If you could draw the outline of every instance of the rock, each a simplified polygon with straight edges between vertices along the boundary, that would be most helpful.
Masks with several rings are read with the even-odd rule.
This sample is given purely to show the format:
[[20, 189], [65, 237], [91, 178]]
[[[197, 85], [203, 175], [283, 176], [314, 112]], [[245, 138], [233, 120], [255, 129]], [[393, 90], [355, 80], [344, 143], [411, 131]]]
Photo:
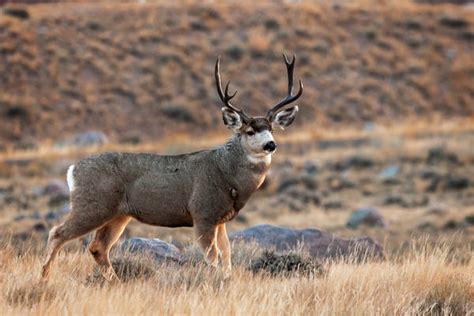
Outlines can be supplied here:
[[60, 194], [56, 194], [52, 196], [51, 196], [48, 201], [48, 205], [52, 207], [61, 205], [65, 202], [69, 201], [69, 195]]
[[398, 195], [388, 195], [384, 200], [384, 205], [398, 205], [404, 208], [412, 208], [425, 206], [429, 203], [429, 199], [427, 196], [421, 195], [423, 196], [418, 196], [418, 195], [408, 200]]
[[302, 247], [311, 257], [319, 259], [348, 259], [352, 258], [358, 261], [362, 261], [367, 258], [381, 259], [385, 258], [382, 247], [370, 237], [347, 238], [343, 238], [315, 229], [294, 229], [264, 224], [265, 225], [257, 225], [244, 230], [231, 233], [229, 235], [231, 242], [243, 242], [254, 243], [261, 248], [269, 250], [284, 251], [293, 250], [298, 247]]
[[446, 180], [445, 188], [448, 190], [461, 190], [465, 189], [469, 187], [469, 179], [465, 177], [459, 176], [450, 175]]
[[38, 210], [35, 211], [31, 214], [29, 216], [30, 219], [34, 219], [37, 220], [41, 219], [41, 216]]
[[316, 175], [316, 174], [318, 170], [319, 169], [317, 164], [314, 162], [310, 160], [306, 160], [303, 165], [303, 172], [309, 175]]
[[460, 227], [459, 223], [452, 219], [450, 220], [449, 220], [444, 224], [443, 228], [446, 229], [450, 229], [448, 230], [455, 229], [460, 228]]
[[279, 185], [277, 189], [277, 193], [281, 193], [285, 191], [289, 188], [293, 186], [300, 185], [300, 184], [306, 187], [307, 189], [314, 190], [317, 188], [317, 181], [312, 177], [308, 175], [300, 175], [302, 176], [290, 177], [289, 177], [283, 180]]
[[21, 214], [19, 215], [18, 215], [14, 217], [14, 221], [21, 221], [25, 219], [26, 217], [25, 215]]
[[383, 218], [376, 209], [372, 208], [359, 208], [352, 213], [346, 225], [348, 227], [353, 229], [357, 227], [362, 224], [374, 227], [376, 226], [385, 228], [386, 224]]
[[470, 182], [468, 178], [463, 176], [458, 176], [450, 174], [445, 175], [439, 175], [436, 177], [432, 178], [430, 183], [425, 190], [428, 192], [435, 192], [439, 190], [462, 190], [466, 189], [470, 186]]
[[173, 262], [180, 263], [184, 262], [181, 252], [177, 247], [171, 244], [165, 242], [157, 238], [151, 239], [136, 237], [125, 240], [120, 246], [119, 249], [124, 252], [129, 252], [142, 255], [149, 256], [159, 263], [166, 262]]
[[316, 193], [312, 191], [303, 189], [299, 187], [292, 187], [285, 191], [285, 195], [292, 198], [297, 200], [305, 204], [310, 204], [319, 205], [320, 201], [320, 196]]
[[423, 179], [428, 180], [432, 179], [440, 177], [438, 176], [440, 175], [436, 172], [432, 170], [424, 170], [420, 172], [420, 177]]
[[343, 203], [341, 201], [337, 200], [331, 200], [333, 201], [328, 201], [323, 203], [322, 206], [325, 209], [342, 209], [343, 207]]
[[57, 195], [55, 194], [69, 195], [69, 189], [66, 182], [65, 181], [57, 180], [50, 180], [44, 187], [36, 188], [32, 192], [36, 195]]
[[70, 204], [68, 203], [64, 203], [58, 210], [58, 212], [62, 215], [69, 213], [70, 209]]
[[45, 213], [44, 219], [47, 221], [52, 221], [56, 220], [60, 218], [62, 214], [58, 212], [53, 211], [49, 211], [46, 215]]
[[288, 209], [293, 212], [300, 212], [304, 210], [305, 210], [305, 205], [301, 200], [293, 198], [286, 198], [286, 204], [288, 205]]
[[421, 221], [417, 226], [417, 228], [423, 230], [427, 230], [435, 228], [435, 226], [429, 221]]
[[376, 124], [373, 122], [364, 122], [362, 130], [365, 131], [371, 132], [375, 130], [376, 128]]
[[439, 20], [440, 24], [448, 27], [455, 28], [463, 28], [467, 26], [469, 24], [467, 20], [459, 16], [451, 15], [453, 14], [446, 14], [439, 18]]
[[427, 156], [426, 161], [429, 164], [437, 164], [442, 162], [446, 162], [454, 164], [458, 164], [459, 162], [458, 156], [456, 154], [448, 152], [444, 148], [440, 147], [435, 147], [437, 148], [431, 148], [428, 152]]
[[444, 208], [435, 206], [431, 208], [425, 213], [429, 214], [436, 215], [442, 215], [446, 213], [446, 210]]
[[472, 215], [467, 215], [465, 218], [465, 222], [471, 225], [474, 225], [474, 214], [470, 214]]
[[343, 177], [332, 176], [327, 179], [326, 180], [329, 188], [333, 191], [340, 191], [344, 189], [347, 189], [355, 187], [355, 184], [352, 182]]
[[106, 135], [102, 132], [98, 131], [86, 131], [88, 132], [78, 133], [69, 139], [63, 141], [56, 144], [56, 146], [61, 148], [64, 147], [85, 147], [97, 145], [102, 145], [108, 143], [108, 139]]
[[375, 165], [374, 161], [370, 158], [364, 156], [356, 155], [348, 158], [342, 161], [336, 162], [334, 166], [332, 167], [337, 171], [342, 171], [346, 170], [350, 168], [360, 169], [364, 169], [373, 167]]
[[420, 196], [421, 195], [418, 195], [410, 201], [408, 205], [408, 207], [421, 207], [426, 206], [429, 204], [430, 200], [428, 196], [424, 195]]
[[34, 231], [39, 232], [44, 232], [46, 231], [46, 227], [45, 224], [40, 222], [41, 223], [37, 223], [32, 226], [34, 227], [32, 227]]
[[400, 170], [400, 167], [396, 165], [392, 165], [384, 168], [377, 176], [383, 180], [388, 180], [393, 179], [396, 177]]
[[48, 202], [49, 206], [57, 206], [65, 202], [69, 201], [69, 189], [65, 181], [58, 180], [53, 180], [43, 187], [37, 187], [33, 189], [33, 195], [38, 197], [46, 195], [50, 197]]
[[29, 19], [30, 15], [27, 9], [26, 8], [18, 7], [8, 7], [4, 9], [3, 10], [3, 14], [7, 15], [23, 20]]
[[398, 195], [390, 195], [386, 197], [385, 198], [383, 204], [386, 205], [399, 205], [403, 207], [408, 207], [408, 203], [402, 197]]

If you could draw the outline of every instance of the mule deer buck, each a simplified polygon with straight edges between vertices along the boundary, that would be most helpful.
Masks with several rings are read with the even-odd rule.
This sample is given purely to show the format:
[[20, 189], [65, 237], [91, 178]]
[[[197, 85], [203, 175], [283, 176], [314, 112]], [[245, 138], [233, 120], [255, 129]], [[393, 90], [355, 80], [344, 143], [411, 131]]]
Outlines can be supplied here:
[[298, 111], [298, 106], [283, 109], [302, 95], [303, 85], [300, 80], [298, 92], [293, 96], [292, 92], [295, 57], [290, 62], [284, 54], [288, 78], [288, 95], [275, 105], [263, 116], [252, 117], [231, 103], [237, 92], [229, 93], [229, 83], [222, 89], [218, 57], [215, 67], [215, 77], [218, 94], [224, 105], [221, 109], [225, 126], [233, 131], [233, 135], [226, 144], [214, 149], [173, 156], [139, 153], [103, 153], [85, 159], [68, 168], [67, 180], [71, 194], [71, 211], [65, 222], [52, 228], [49, 234], [47, 250], [47, 259], [42, 270], [43, 281], [48, 279], [51, 264], [65, 243], [92, 231], [97, 230], [89, 249], [105, 278], [110, 280], [116, 276], [109, 259], [109, 252], [132, 218], [147, 224], [168, 227], [194, 226], [195, 235], [208, 263], [216, 268], [220, 250], [224, 273], [229, 276], [231, 268], [231, 250], [226, 231], [225, 223], [233, 219], [263, 182], [271, 162], [271, 157], [277, 147], [271, 132], [276, 127], [284, 128], [292, 124]]

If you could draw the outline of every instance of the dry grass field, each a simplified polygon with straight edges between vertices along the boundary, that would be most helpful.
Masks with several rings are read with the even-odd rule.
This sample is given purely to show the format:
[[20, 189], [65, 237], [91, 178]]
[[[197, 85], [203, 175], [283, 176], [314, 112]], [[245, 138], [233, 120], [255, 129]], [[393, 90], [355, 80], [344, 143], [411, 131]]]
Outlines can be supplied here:
[[[471, 6], [447, 4], [431, 5], [409, 0], [273, 1], [145, 1], [77, 1], [31, 5], [0, 4], [0, 315], [474, 315], [474, 11]], [[111, 258], [121, 282], [105, 283], [86, 248], [92, 236], [85, 236], [67, 245], [54, 264], [49, 284], [39, 280], [48, 231], [70, 212], [65, 177], [68, 166], [87, 156], [106, 151], [180, 154], [223, 144], [229, 134], [224, 131], [212, 74], [216, 55], [222, 55], [222, 74], [239, 92], [236, 103], [256, 115], [283, 96], [287, 85], [281, 53], [297, 54], [296, 78], [304, 80], [305, 90], [295, 124], [287, 130], [274, 132], [278, 146], [266, 181], [227, 228], [231, 233], [262, 223], [294, 228], [315, 228], [343, 237], [370, 236], [382, 245], [386, 260], [317, 259], [299, 246], [289, 252], [266, 251], [251, 244], [233, 244], [233, 274], [229, 279], [204, 264], [190, 228], [159, 228], [131, 221], [119, 242], [131, 237], [159, 238], [182, 249], [186, 262], [157, 264], [152, 258], [115, 250]], [[359, 208], [375, 208], [384, 225], [347, 226], [350, 216]], [[73, 136], [92, 131], [107, 136], [95, 145], [74, 144]]]
[[[147, 258], [118, 253], [112, 256], [122, 283], [105, 283], [94, 271], [93, 259], [84, 248], [91, 236], [70, 244], [56, 262], [50, 282], [45, 285], [38, 281], [47, 230], [58, 220], [45, 220], [47, 212], [57, 208], [47, 196], [35, 196], [34, 189], [53, 179], [63, 179], [68, 164], [91, 153], [109, 150], [126, 151], [185, 152], [222, 143], [226, 136], [220, 135], [201, 140], [176, 136], [162, 142], [127, 146], [113, 144], [83, 149], [57, 149], [45, 146], [38, 150], [20, 151], [4, 154], [0, 166], [1, 186], [8, 196], [4, 199], [0, 227], [3, 242], [0, 251], [1, 279], [0, 313], [5, 315], [108, 314], [138, 315], [147, 314], [271, 315], [278, 314], [305, 315], [472, 315], [474, 311], [474, 263], [473, 259], [474, 227], [464, 219], [474, 214], [474, 188], [471, 184], [463, 189], [450, 189], [441, 185], [431, 192], [420, 174], [430, 172], [471, 177], [474, 167], [474, 132], [470, 119], [438, 124], [413, 123], [394, 127], [379, 127], [371, 131], [347, 130], [343, 132], [306, 130], [276, 136], [282, 148], [276, 154], [268, 184], [255, 195], [237, 218], [230, 223], [229, 230], [234, 231], [259, 223], [268, 223], [298, 228], [315, 227], [344, 236], [370, 235], [381, 242], [387, 255], [386, 260], [380, 262], [322, 261], [316, 270], [271, 274], [251, 271], [252, 263], [261, 258], [261, 250], [248, 245], [236, 244], [233, 251], [234, 272], [230, 279], [202, 264], [202, 257], [193, 242], [192, 229], [165, 229], [132, 222], [127, 228], [123, 238], [134, 236], [158, 237], [178, 245], [192, 261], [183, 265], [157, 265]], [[292, 191], [279, 192], [278, 188], [287, 176], [296, 176], [309, 160], [317, 165], [318, 172], [315, 176], [321, 200], [318, 204], [304, 204], [299, 209], [288, 202], [292, 192], [310, 192], [299, 185]], [[353, 208], [365, 205], [377, 207], [388, 223], [386, 227], [363, 227], [348, 229], [345, 224]], [[331, 166], [355, 156], [373, 158], [373, 165], [364, 169], [353, 168], [343, 171], [334, 171]], [[401, 170], [394, 181], [387, 183], [379, 179], [378, 174], [386, 165], [399, 165]], [[441, 146], [445, 149], [445, 155], [434, 161], [428, 153]], [[354, 184], [346, 188], [332, 184], [335, 177]], [[396, 194], [403, 200], [387, 204], [386, 198]], [[449, 154], [455, 155], [459, 162], [449, 161]], [[356, 146], [353, 141], [358, 139], [368, 140]], [[26, 219], [16, 220], [18, 214], [26, 215]], [[39, 212], [39, 218], [27, 216]], [[305, 259], [306, 254], [294, 249]]]
[[0, 265], [2, 269], [0, 307], [1, 315], [23, 315], [27, 314], [48, 315], [154, 315], [158, 314], [229, 315], [390, 315], [468, 315], [474, 314], [473, 262], [462, 264], [449, 260], [448, 246], [439, 244], [435, 247], [423, 246], [412, 249], [409, 255], [391, 257], [388, 261], [380, 263], [354, 264], [347, 263], [327, 264], [321, 276], [302, 276], [297, 273], [287, 276], [270, 276], [266, 274], [254, 274], [246, 269], [251, 256], [244, 252], [234, 259], [237, 263], [232, 278], [224, 280], [221, 275], [201, 265], [181, 267], [161, 266], [153, 270], [142, 261], [142, 265], [125, 263], [134, 267], [123, 276], [128, 280], [119, 284], [106, 284], [96, 283], [89, 277], [92, 260], [83, 253], [72, 252], [60, 257], [55, 274], [47, 285], [38, 283], [39, 257], [29, 254], [15, 257], [8, 248], [1, 248]]

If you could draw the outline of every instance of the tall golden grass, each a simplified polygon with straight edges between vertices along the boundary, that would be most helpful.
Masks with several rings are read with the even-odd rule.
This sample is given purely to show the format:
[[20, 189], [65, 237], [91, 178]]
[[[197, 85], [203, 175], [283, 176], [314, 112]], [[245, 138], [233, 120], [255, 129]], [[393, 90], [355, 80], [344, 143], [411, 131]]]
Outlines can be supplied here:
[[61, 254], [54, 268], [52, 278], [48, 284], [39, 284], [40, 257], [33, 252], [17, 256], [11, 246], [3, 246], [0, 251], [1, 278], [0, 315], [65, 315], [170, 315], [273, 315], [277, 314], [300, 315], [422, 315], [472, 315], [474, 311], [474, 263], [471, 250], [467, 249], [468, 259], [461, 262], [453, 261], [449, 249], [449, 243], [438, 243], [434, 246], [426, 240], [415, 247], [391, 256], [386, 262], [355, 264], [349, 262], [325, 263], [325, 273], [317, 278], [295, 274], [288, 276], [271, 276], [264, 273], [253, 274], [246, 268], [257, 253], [255, 249], [236, 251], [234, 256], [235, 268], [232, 278], [225, 281], [220, 273], [200, 264], [177, 266], [168, 265], [157, 267], [145, 259], [130, 259], [143, 262], [137, 269], [153, 269], [153, 273], [138, 273], [129, 281], [112, 284], [91, 281], [92, 258], [81, 251]]

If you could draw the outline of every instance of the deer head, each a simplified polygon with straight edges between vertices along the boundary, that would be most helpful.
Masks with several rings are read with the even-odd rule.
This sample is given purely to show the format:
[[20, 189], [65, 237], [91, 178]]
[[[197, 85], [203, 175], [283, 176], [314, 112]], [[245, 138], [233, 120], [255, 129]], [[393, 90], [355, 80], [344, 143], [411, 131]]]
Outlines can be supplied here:
[[225, 105], [222, 110], [224, 124], [235, 133], [240, 135], [243, 146], [249, 154], [255, 157], [262, 157], [271, 154], [275, 151], [277, 146], [272, 135], [273, 131], [276, 127], [283, 129], [292, 124], [298, 111], [298, 106], [294, 106], [284, 109], [285, 106], [295, 101], [302, 95], [303, 87], [301, 80], [299, 82], [299, 91], [294, 95], [292, 94], [293, 84], [293, 77], [295, 61], [295, 55], [290, 63], [286, 55], [283, 55], [287, 70], [288, 82], [288, 87], [287, 96], [269, 109], [265, 116], [251, 116], [245, 113], [243, 109], [238, 108], [230, 102], [236, 95], [237, 91], [233, 93], [229, 93], [229, 87], [230, 81], [227, 82], [224, 91], [222, 87], [219, 69], [220, 58], [217, 59], [215, 67], [215, 75], [217, 90], [220, 98]]

